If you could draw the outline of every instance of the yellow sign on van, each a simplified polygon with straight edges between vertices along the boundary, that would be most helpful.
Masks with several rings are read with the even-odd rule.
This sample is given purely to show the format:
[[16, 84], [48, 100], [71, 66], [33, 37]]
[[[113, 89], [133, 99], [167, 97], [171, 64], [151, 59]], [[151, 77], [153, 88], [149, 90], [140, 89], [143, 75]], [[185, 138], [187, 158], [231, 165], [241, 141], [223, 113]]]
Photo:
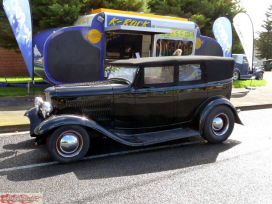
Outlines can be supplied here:
[[172, 30], [172, 33], [166, 34], [160, 34], [160, 36], [172, 37], [187, 38], [194, 38], [194, 32], [190, 31], [176, 30]]
[[145, 27], [151, 27], [151, 22], [150, 20], [146, 20], [135, 18], [119, 17], [121, 16], [115, 17], [117, 16], [110, 16], [110, 14], [107, 18], [107, 26], [121, 26], [119, 25], [128, 26]]
[[85, 37], [86, 38], [92, 43], [95, 44], [99, 42], [103, 34], [104, 33], [100, 33], [100, 31], [96, 29], [91, 29], [87, 34]]

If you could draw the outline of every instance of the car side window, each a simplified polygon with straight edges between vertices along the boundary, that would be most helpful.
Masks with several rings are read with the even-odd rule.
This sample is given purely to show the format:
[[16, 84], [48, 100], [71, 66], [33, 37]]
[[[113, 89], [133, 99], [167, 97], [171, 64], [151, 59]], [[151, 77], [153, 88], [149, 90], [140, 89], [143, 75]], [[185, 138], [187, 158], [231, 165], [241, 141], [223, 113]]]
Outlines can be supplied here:
[[179, 65], [179, 80], [180, 82], [187, 81], [192, 81], [201, 80], [202, 73], [201, 68], [201, 64], [182, 64], [184, 65]]
[[174, 66], [163, 66], [161, 67], [145, 67], [144, 70], [144, 83], [145, 85], [156, 84], [173, 83], [174, 81]]

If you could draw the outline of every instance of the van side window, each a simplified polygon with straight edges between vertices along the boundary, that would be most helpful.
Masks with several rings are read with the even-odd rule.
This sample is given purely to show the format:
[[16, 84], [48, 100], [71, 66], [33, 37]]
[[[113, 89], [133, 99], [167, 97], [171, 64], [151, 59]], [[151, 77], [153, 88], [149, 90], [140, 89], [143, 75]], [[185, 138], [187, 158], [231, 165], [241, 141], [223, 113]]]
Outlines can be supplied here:
[[180, 82], [185, 81], [190, 81], [201, 80], [202, 71], [201, 70], [201, 65], [199, 64], [185, 64], [183, 65], [179, 65], [179, 80]]
[[175, 82], [174, 81], [174, 66], [165, 66], [161, 67], [146, 67], [144, 70], [144, 83], [145, 85], [154, 84], [171, 83]]

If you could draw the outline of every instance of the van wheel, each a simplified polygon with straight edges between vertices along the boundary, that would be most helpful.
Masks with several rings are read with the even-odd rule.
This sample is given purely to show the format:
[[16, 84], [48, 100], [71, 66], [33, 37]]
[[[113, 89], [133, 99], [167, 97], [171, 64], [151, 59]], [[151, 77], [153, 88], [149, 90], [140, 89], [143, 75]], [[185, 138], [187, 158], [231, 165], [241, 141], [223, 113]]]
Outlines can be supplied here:
[[203, 131], [202, 136], [204, 139], [211, 143], [221, 143], [225, 141], [231, 134], [233, 130], [234, 126], [234, 115], [232, 111], [229, 107], [222, 105], [220, 105], [216, 107], [209, 113], [208, 114], [204, 123]]
[[238, 71], [234, 71], [233, 74], [233, 80], [239, 80], [240, 76]]
[[46, 146], [49, 153], [54, 159], [61, 163], [69, 163], [77, 161], [83, 158], [87, 152], [89, 148], [90, 143], [90, 139], [88, 134], [85, 129], [80, 126], [76, 125], [68, 125], [60, 127], [53, 132], [53, 134], [48, 137], [47, 140]]

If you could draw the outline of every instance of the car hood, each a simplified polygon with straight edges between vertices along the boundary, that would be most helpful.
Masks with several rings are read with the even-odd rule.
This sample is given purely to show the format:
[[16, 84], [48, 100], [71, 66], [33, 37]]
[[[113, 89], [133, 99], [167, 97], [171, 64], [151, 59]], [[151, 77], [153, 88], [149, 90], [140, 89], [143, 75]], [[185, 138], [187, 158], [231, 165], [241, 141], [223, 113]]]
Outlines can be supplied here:
[[51, 97], [65, 97], [74, 96], [72, 97], [80, 96], [109, 95], [111, 95], [116, 91], [129, 88], [129, 85], [124, 85], [111, 83], [110, 81], [100, 81], [96, 82], [82, 83], [70, 84], [66, 84], [54, 86], [50, 87], [45, 90], [46, 95], [48, 95]]
[[104, 82], [96, 82], [84, 83], [68, 84], [64, 84], [51, 87], [47, 88], [44, 92], [48, 94], [52, 97], [57, 97], [72, 96], [76, 96], [104, 94], [112, 94], [113, 92], [112, 87], [110, 83], [106, 81], [102, 81]]

